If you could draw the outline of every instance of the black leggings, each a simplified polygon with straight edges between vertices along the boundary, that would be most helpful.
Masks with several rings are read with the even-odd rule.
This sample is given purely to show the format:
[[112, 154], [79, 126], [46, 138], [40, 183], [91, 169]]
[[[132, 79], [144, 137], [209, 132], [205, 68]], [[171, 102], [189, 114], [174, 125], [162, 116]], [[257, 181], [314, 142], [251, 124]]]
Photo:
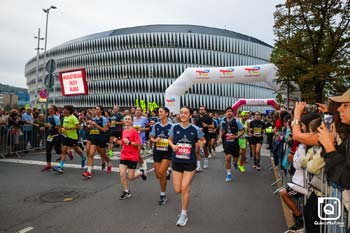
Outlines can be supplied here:
[[55, 148], [56, 154], [61, 154], [61, 143], [60, 136], [55, 136], [52, 141], [46, 141], [46, 160], [47, 162], [51, 162], [52, 157], [51, 154], [52, 149]]

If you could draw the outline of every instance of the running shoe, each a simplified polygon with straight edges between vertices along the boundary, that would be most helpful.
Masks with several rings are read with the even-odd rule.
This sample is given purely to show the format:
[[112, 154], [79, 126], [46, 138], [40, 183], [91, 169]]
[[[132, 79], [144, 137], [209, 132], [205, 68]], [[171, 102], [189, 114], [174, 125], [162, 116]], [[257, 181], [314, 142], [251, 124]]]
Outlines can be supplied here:
[[108, 150], [110, 151], [108, 153], [109, 157], [113, 157], [113, 153], [112, 150]]
[[196, 173], [198, 173], [202, 172], [202, 168], [199, 166], [197, 166], [196, 171]]
[[167, 202], [167, 198], [166, 195], [160, 195], [160, 201], [158, 203], [159, 205], [163, 205]]
[[216, 155], [216, 151], [214, 149], [212, 152], [212, 157], [215, 157]]
[[232, 175], [231, 174], [227, 174], [226, 178], [226, 182], [231, 182], [232, 180]]
[[81, 162], [81, 167], [84, 168], [86, 167], [86, 158], [87, 157], [83, 156]]
[[104, 171], [106, 167], [105, 163], [102, 163], [101, 168], [102, 171]]
[[260, 165], [257, 165], [256, 168], [257, 171], [261, 171], [261, 169]]
[[246, 171], [244, 166], [243, 165], [239, 165], [238, 167], [240, 172], [243, 173]]
[[64, 171], [62, 167], [58, 166], [57, 166], [53, 168], [53, 170], [61, 174], [65, 172]]
[[187, 215], [183, 214], [181, 214], [176, 224], [177, 226], [181, 226], [181, 227], [185, 226], [188, 220], [188, 219]]
[[112, 164], [110, 163], [107, 168], [107, 173], [111, 173], [112, 171]]
[[204, 161], [203, 168], [206, 169], [208, 168], [208, 161], [207, 157]]
[[43, 172], [44, 172], [52, 170], [52, 167], [50, 166], [46, 166], [40, 171]]
[[144, 181], [147, 179], [147, 175], [145, 171], [144, 172], [144, 168], [143, 170], [142, 168], [138, 170], [141, 172], [141, 176]]
[[212, 154], [213, 153], [209, 152], [208, 158], [212, 158]]
[[119, 199], [122, 200], [123, 200], [127, 199], [131, 197], [131, 195], [130, 191], [128, 192], [123, 191], [122, 194]]
[[82, 175], [83, 176], [86, 178], [90, 179], [91, 177], [92, 179], [92, 175], [89, 171], [85, 171]]
[[166, 175], [167, 180], [170, 180], [172, 171], [172, 169], [168, 169], [167, 172], [167, 177]]
[[72, 151], [69, 150], [67, 153], [68, 157], [69, 155], [70, 160], [73, 160], [74, 156], [73, 158], [73, 154]]

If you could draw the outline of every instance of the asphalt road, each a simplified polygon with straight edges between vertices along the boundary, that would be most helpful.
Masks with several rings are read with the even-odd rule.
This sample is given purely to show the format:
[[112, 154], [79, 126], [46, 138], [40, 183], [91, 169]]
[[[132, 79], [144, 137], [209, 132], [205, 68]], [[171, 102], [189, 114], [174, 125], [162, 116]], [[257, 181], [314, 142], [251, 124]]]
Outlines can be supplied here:
[[[44, 153], [37, 152], [24, 155], [21, 161], [11, 160], [7, 162], [0, 158], [0, 232], [13, 232], [78, 233], [138, 232], [161, 233], [169, 232], [214, 233], [220, 232], [229, 233], [281, 233], [287, 228], [280, 202], [278, 195], [272, 195], [273, 189], [270, 185], [273, 181], [273, 172], [268, 169], [271, 160], [267, 157], [263, 157], [261, 172], [251, 169], [251, 161], [248, 165], [246, 174], [233, 171], [233, 180], [230, 184], [225, 182], [225, 174], [223, 152], [219, 153], [209, 161], [209, 168], [200, 174], [196, 174], [192, 185], [190, 207], [188, 213], [189, 220], [186, 227], [180, 228], [175, 225], [181, 209], [180, 197], [173, 192], [172, 183], [169, 182], [167, 191], [168, 201], [166, 205], [158, 206], [159, 192], [159, 184], [153, 173], [149, 174], [147, 181], [137, 180], [130, 183], [132, 198], [127, 200], [118, 200], [122, 189], [119, 178], [119, 173], [115, 172], [108, 174], [96, 169], [92, 180], [86, 180], [81, 176], [82, 170], [78, 168], [65, 168], [65, 173], [61, 175], [51, 172], [44, 173], [40, 172], [41, 166], [33, 164], [24, 164], [16, 162], [44, 161]], [[66, 163], [79, 163], [80, 158]], [[116, 168], [118, 163], [118, 157], [113, 162]], [[151, 169], [151, 161], [148, 161], [148, 169]]]

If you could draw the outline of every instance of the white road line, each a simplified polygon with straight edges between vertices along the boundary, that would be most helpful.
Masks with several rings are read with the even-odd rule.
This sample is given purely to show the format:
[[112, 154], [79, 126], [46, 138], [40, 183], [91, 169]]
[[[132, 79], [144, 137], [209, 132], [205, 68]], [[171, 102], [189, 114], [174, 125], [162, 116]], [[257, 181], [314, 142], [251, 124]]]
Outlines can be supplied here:
[[[39, 165], [46, 166], [46, 162], [44, 161], [29, 160], [11, 159], [1, 159], [0, 162], [11, 163], [23, 164], [34, 165]], [[74, 164], [69, 164], [65, 163], [64, 166], [64, 167], [69, 168], [82, 169], [81, 166], [82, 165]], [[112, 172], [119, 172], [119, 168], [117, 167], [113, 167], [112, 170]], [[60, 164], [53, 161], [52, 166], [57, 166]]]
[[18, 233], [25, 233], [30, 231], [34, 229], [33, 227], [29, 227], [25, 228], [17, 232]]

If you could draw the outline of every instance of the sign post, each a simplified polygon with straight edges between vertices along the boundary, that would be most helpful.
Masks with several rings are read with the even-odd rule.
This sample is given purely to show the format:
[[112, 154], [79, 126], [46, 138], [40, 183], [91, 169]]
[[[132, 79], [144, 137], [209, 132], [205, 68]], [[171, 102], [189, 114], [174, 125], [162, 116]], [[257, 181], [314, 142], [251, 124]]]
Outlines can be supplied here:
[[46, 63], [45, 69], [48, 73], [45, 78], [46, 94], [45, 114], [45, 120], [47, 117], [48, 111], [49, 93], [49, 89], [53, 88], [52, 87], [53, 82], [52, 80], [54, 77], [53, 73], [56, 69], [56, 64], [55, 60], [51, 59]]

